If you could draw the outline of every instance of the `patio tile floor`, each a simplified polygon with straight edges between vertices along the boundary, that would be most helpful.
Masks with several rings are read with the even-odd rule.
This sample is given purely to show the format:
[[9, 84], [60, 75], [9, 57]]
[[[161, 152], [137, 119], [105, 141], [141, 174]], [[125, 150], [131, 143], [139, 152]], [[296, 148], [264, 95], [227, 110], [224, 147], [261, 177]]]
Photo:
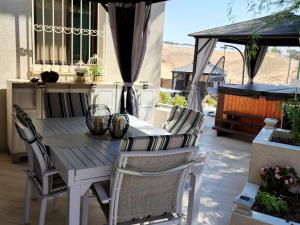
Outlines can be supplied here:
[[[201, 197], [199, 200], [201, 205], [198, 220], [199, 224], [212, 225], [222, 225], [229, 224], [232, 209], [233, 205], [232, 201], [242, 189], [247, 179], [250, 151], [250, 144], [246, 142], [236, 140], [224, 137], [216, 137], [215, 131], [211, 129], [214, 119], [208, 116], [205, 121], [206, 127], [199, 141], [201, 150], [210, 152], [208, 163], [204, 171]], [[8, 153], [0, 153], [0, 225], [19, 225], [23, 224], [23, 200], [25, 188], [25, 175], [23, 171], [27, 166], [24, 164], [12, 164]], [[61, 196], [57, 212], [52, 210], [52, 201], [49, 202], [47, 212], [47, 225], [64, 225], [66, 221], [65, 215], [66, 209], [66, 196]], [[106, 224], [105, 219], [95, 199], [91, 199], [89, 209], [89, 224], [93, 225]], [[37, 224], [39, 212], [39, 201], [32, 201], [32, 207], [31, 220], [32, 224]], [[184, 203], [186, 208], [187, 202], [187, 195], [185, 195]]]

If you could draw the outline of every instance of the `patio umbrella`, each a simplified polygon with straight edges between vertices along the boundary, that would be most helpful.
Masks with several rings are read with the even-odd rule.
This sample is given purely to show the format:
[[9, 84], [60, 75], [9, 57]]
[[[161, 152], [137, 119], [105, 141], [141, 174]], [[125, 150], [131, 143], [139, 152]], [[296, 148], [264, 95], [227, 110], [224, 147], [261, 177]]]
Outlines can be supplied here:
[[148, 30], [148, 26], [150, 18], [151, 8], [152, 3], [160, 2], [163, 0], [139, 0], [135, 1], [131, 0], [127, 1], [107, 0], [92, 0], [90, 1], [101, 3], [106, 9], [109, 15], [111, 31], [115, 50], [119, 67], [124, 84], [122, 89], [121, 98], [121, 106], [120, 111], [123, 113], [128, 113], [135, 116], [138, 116], [138, 104], [135, 91], [133, 85], [137, 79], [143, 62], [147, 44]]

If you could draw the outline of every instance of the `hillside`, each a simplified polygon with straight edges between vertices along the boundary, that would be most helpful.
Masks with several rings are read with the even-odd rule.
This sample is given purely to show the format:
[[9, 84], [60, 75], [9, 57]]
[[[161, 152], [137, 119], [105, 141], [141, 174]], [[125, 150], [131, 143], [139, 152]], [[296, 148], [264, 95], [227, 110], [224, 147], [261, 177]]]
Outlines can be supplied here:
[[[287, 78], [289, 59], [283, 56], [271, 53], [267, 53], [266, 57], [260, 69], [260, 70], [255, 78], [255, 82], [259, 83], [280, 84], [286, 84]], [[171, 70], [178, 67], [188, 64], [193, 62], [193, 53], [194, 49], [191, 47], [185, 47], [167, 44], [164, 44], [163, 47], [161, 69], [161, 78], [171, 79]], [[232, 83], [241, 83], [242, 75], [242, 59], [238, 52], [226, 50], [226, 56], [225, 65], [225, 70], [227, 74], [227, 79]], [[224, 55], [224, 52], [220, 50], [215, 50], [210, 61], [213, 63], [216, 63], [220, 57]], [[296, 77], [298, 64], [297, 60], [292, 60], [290, 77]], [[245, 70], [245, 81], [247, 81], [247, 73]]]

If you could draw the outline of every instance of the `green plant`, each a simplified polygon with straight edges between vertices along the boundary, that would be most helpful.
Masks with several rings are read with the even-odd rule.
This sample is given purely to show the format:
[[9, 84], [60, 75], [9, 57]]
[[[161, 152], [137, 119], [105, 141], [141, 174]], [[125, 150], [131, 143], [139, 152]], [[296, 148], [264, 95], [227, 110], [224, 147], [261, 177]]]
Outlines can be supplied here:
[[267, 192], [261, 191], [260, 190], [257, 194], [256, 199], [256, 203], [266, 210], [266, 212], [271, 214], [275, 213], [280, 214], [287, 211], [288, 208], [287, 203], [287, 202], [278, 197]]
[[294, 168], [289, 167], [285, 167], [273, 166], [275, 167], [266, 168], [262, 168], [261, 171], [260, 175], [262, 182], [261, 189], [270, 193], [273, 193], [277, 195], [285, 195], [285, 196], [293, 194], [300, 194], [300, 178], [298, 177], [296, 172]]
[[206, 102], [208, 105], [208, 106], [212, 107], [216, 107], [217, 105], [217, 101], [214, 99], [210, 97], [208, 97], [206, 101]]
[[187, 102], [186, 97], [182, 96], [177, 94], [176, 96], [175, 94], [175, 97], [171, 99], [171, 104], [174, 105], [182, 106], [183, 107], [187, 105]]
[[101, 76], [102, 74], [102, 68], [100, 66], [96, 65], [89, 65], [89, 71], [91, 75], [96, 76]]
[[285, 106], [286, 107], [287, 115], [288, 118], [291, 122], [291, 136], [294, 142], [298, 145], [300, 145], [300, 103], [298, 100], [294, 100], [294, 101], [287, 102]]
[[160, 92], [160, 97], [159, 102], [163, 104], [169, 104], [170, 102], [170, 98], [171, 100], [170, 94], [166, 92]]

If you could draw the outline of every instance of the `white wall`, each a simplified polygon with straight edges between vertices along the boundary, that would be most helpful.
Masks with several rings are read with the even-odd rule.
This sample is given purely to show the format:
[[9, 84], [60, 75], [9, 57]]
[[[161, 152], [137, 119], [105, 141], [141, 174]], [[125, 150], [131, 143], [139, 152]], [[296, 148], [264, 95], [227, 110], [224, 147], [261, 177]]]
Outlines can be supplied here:
[[4, 150], [7, 146], [6, 139], [6, 79], [26, 78], [29, 66], [30, 58], [28, 53], [28, 49], [31, 49], [30, 35], [31, 13], [31, 0], [0, 0], [0, 25], [1, 29], [0, 36], [0, 69], [1, 67], [0, 91], [0, 150]]

